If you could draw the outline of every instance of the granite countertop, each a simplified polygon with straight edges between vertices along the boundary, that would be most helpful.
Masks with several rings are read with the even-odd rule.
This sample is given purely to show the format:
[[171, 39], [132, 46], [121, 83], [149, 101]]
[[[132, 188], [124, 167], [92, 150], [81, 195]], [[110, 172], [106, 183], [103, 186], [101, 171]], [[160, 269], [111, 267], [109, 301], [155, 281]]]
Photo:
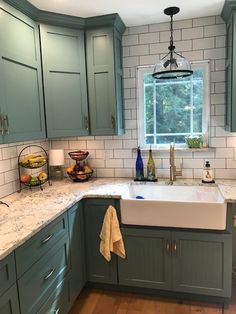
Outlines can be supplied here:
[[[31, 191], [26, 189], [19, 193], [15, 193], [1, 200], [10, 206], [8, 207], [0, 203], [0, 260], [1, 260], [35, 234], [77, 202], [83, 198], [93, 197], [112, 198], [123, 198], [128, 191], [128, 187], [133, 179], [120, 179], [104, 178], [102, 179], [93, 179], [87, 182], [81, 183], [74, 183], [68, 179], [58, 182], [53, 182], [52, 187], [46, 184], [43, 191], [36, 189]], [[220, 190], [226, 202], [236, 202], [236, 180], [221, 180], [217, 182]], [[199, 180], [179, 180], [173, 183], [179, 185], [200, 184]], [[138, 183], [141, 184], [167, 184], [164, 180], [156, 183]]]

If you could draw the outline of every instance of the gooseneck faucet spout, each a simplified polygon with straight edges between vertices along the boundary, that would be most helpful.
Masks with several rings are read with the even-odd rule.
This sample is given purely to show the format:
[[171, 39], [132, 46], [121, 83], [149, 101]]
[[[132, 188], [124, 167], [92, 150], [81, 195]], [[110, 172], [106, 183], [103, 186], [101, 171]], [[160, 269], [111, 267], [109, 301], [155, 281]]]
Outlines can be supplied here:
[[174, 143], [171, 143], [170, 146], [170, 182], [176, 181], [176, 177], [178, 176], [182, 176], [182, 170], [176, 170], [175, 162], [174, 151]]

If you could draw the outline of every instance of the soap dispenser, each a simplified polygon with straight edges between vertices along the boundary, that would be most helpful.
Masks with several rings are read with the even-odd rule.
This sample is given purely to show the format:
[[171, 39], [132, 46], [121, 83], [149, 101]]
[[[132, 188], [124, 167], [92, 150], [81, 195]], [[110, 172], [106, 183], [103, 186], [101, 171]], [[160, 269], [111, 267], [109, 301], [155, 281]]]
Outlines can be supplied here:
[[136, 176], [135, 180], [138, 181], [142, 181], [144, 180], [144, 176], [143, 161], [142, 159], [140, 147], [139, 146], [137, 150], [136, 167]]
[[205, 164], [203, 171], [203, 174], [202, 183], [215, 183], [213, 175], [213, 171], [210, 165], [210, 162], [208, 161], [206, 161]]

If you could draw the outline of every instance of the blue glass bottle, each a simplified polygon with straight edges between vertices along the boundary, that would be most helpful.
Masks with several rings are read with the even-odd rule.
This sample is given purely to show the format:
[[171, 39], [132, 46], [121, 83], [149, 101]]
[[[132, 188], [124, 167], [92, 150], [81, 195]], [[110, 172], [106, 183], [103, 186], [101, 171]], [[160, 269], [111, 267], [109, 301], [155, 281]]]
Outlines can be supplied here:
[[144, 176], [143, 161], [142, 159], [140, 147], [138, 147], [137, 151], [136, 168], [136, 180], [140, 180], [140, 181], [144, 179]]

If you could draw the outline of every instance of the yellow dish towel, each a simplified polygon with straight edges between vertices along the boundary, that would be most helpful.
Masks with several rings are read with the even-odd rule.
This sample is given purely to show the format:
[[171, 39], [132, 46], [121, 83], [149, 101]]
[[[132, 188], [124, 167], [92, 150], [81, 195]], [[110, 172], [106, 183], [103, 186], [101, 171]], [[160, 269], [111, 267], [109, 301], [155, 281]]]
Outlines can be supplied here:
[[120, 231], [119, 222], [117, 216], [116, 211], [114, 207], [110, 205], [108, 208], [104, 217], [103, 225], [100, 234], [100, 252], [108, 262], [111, 260], [111, 252], [112, 252], [123, 258], [125, 258], [125, 250], [123, 241], [122, 236]]

